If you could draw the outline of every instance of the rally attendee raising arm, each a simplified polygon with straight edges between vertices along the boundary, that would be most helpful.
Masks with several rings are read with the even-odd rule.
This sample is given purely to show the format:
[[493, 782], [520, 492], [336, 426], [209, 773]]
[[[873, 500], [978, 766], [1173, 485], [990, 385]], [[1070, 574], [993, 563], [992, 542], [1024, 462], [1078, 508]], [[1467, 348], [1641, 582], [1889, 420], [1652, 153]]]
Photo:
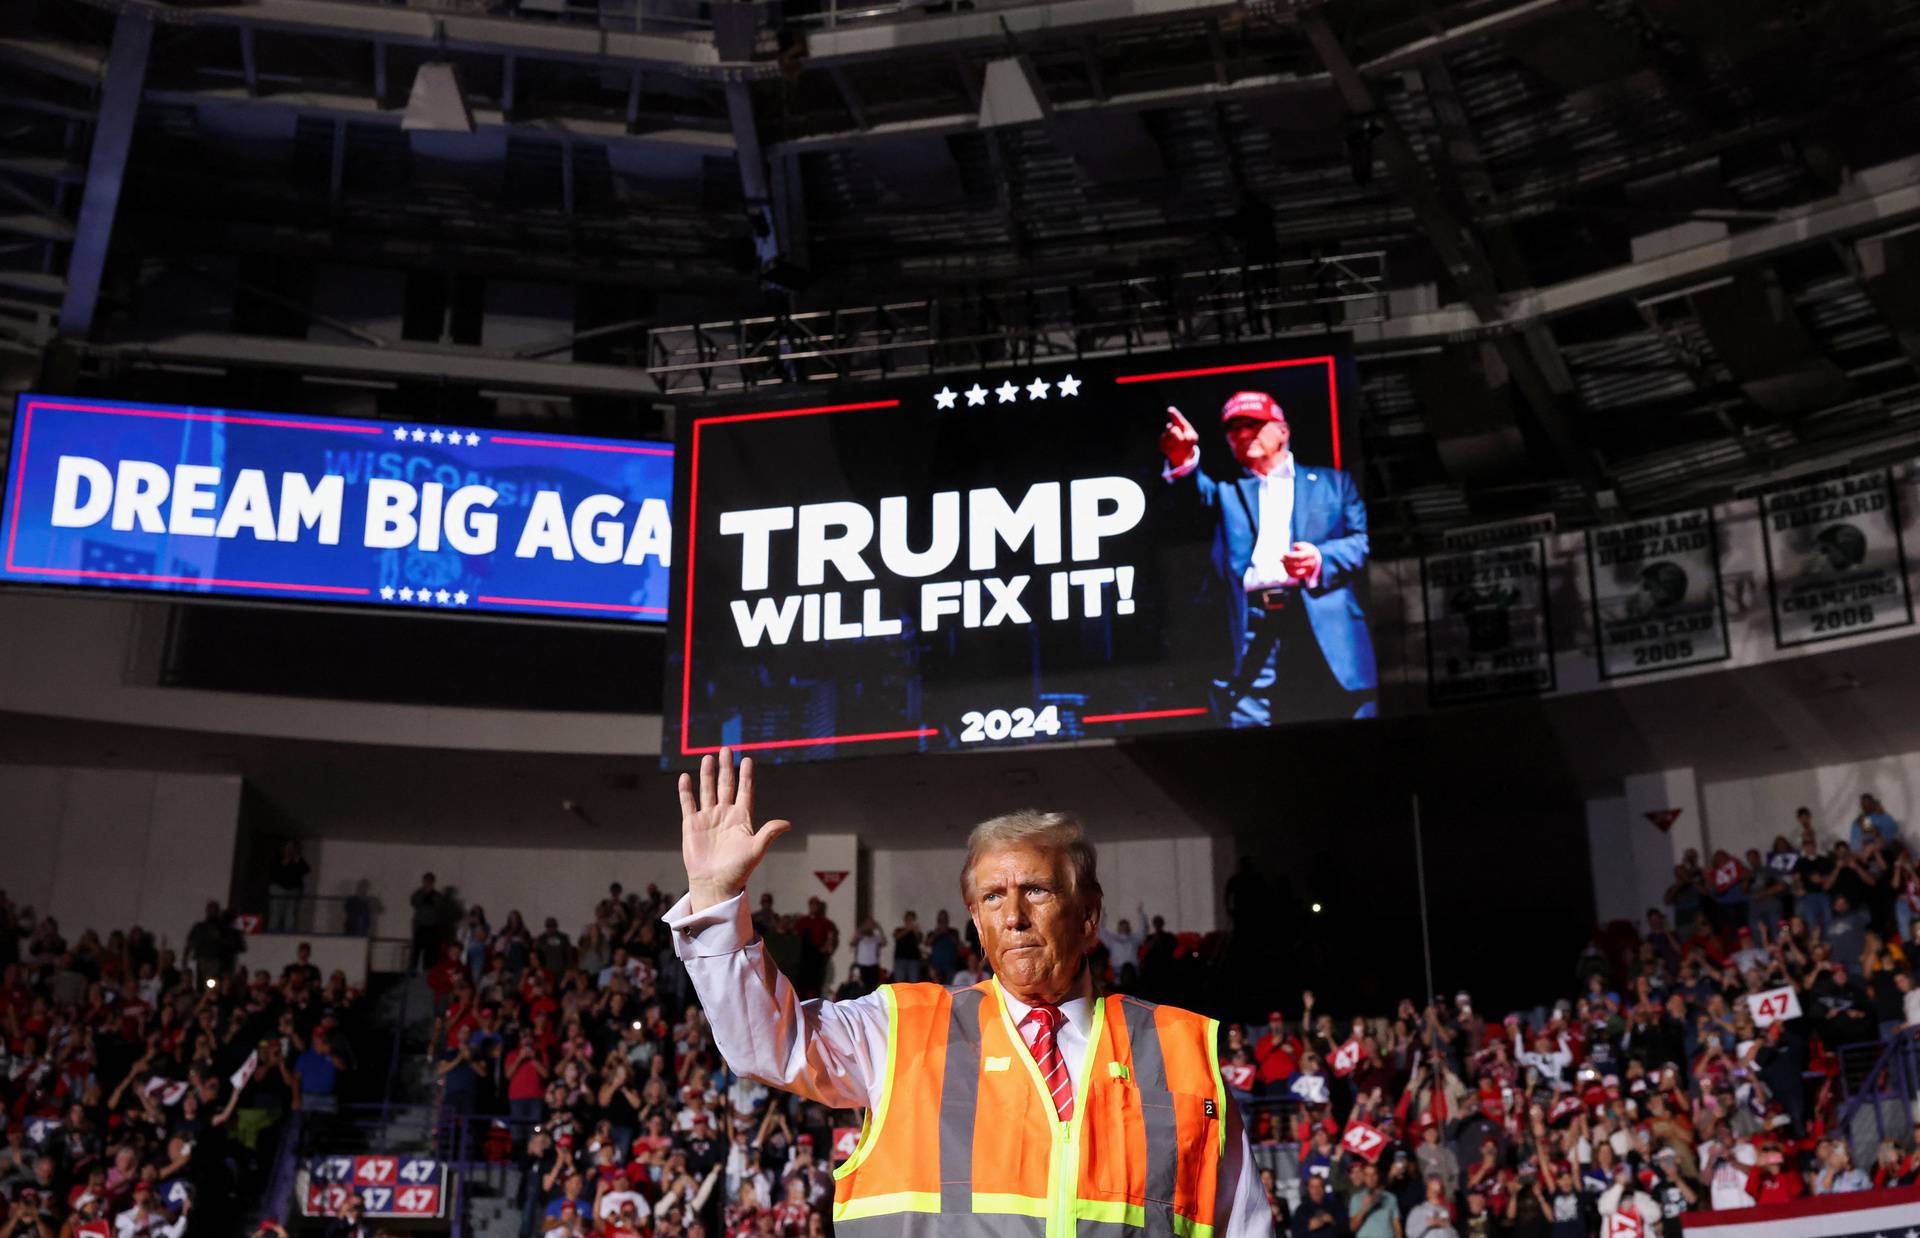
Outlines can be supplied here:
[[1096, 993], [1084, 958], [1096, 942], [1102, 906], [1094, 852], [1079, 823], [1061, 814], [1023, 812], [976, 826], [960, 876], [962, 894], [995, 975], [967, 988], [891, 983], [849, 1002], [799, 1001], [753, 932], [744, 893], [752, 872], [791, 823], [778, 819], [754, 826], [754, 768], [724, 750], [679, 783], [688, 894], [665, 916], [726, 1060], [736, 1072], [830, 1106], [867, 1109], [861, 1141], [835, 1182], [834, 1231], [838, 1238], [936, 1233], [1072, 1238], [1082, 1223], [1119, 1223], [1153, 1238], [1219, 1225], [1222, 1238], [1267, 1238], [1273, 1223], [1250, 1164], [1248, 1144], [1213, 1061], [1217, 1022], [1185, 1011]]

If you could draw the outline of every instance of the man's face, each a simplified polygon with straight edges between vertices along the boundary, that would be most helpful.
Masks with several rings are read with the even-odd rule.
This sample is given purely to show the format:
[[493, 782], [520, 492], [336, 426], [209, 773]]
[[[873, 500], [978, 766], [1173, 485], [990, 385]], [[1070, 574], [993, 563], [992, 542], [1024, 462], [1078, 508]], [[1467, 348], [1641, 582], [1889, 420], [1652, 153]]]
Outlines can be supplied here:
[[1250, 417], [1236, 417], [1227, 423], [1224, 431], [1230, 448], [1241, 465], [1249, 470], [1263, 474], [1272, 468], [1287, 448], [1290, 438], [1290, 428], [1284, 420], [1265, 421]]
[[969, 909], [994, 973], [1013, 995], [1026, 1003], [1061, 1001], [1068, 994], [1095, 936], [1099, 920], [1099, 897], [1070, 891], [1070, 870], [1065, 852], [1032, 846], [1018, 846], [987, 852], [978, 859], [971, 874], [972, 902]]

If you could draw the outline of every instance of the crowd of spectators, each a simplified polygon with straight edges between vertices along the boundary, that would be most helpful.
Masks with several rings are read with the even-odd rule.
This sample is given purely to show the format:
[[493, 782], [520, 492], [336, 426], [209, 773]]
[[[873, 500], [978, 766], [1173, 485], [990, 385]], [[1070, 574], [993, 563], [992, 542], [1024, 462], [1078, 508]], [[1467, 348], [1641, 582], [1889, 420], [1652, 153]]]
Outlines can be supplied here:
[[289, 1114], [332, 1109], [349, 1075], [356, 1038], [364, 1027], [362, 997], [340, 972], [323, 978], [304, 947], [279, 976], [245, 966], [245, 939], [218, 904], [208, 904], [204, 919], [184, 929], [180, 953], [137, 924], [102, 936], [89, 928], [70, 941], [59, 923], [0, 894], [0, 1186], [7, 1207], [0, 1238], [165, 1238], [238, 1232], [248, 1201], [258, 1197]]
[[1467, 992], [1423, 1006], [1404, 1000], [1392, 1018], [1333, 1019], [1304, 994], [1297, 1021], [1275, 1010], [1264, 1027], [1228, 1026], [1221, 1061], [1231, 1089], [1248, 1112], [1255, 1145], [1293, 1143], [1303, 1188], [1297, 1205], [1274, 1192], [1276, 1221], [1298, 1238], [1449, 1238], [1453, 1235], [1681, 1234], [1681, 1214], [1920, 1183], [1920, 1129], [1882, 1141], [1872, 1164], [1854, 1165], [1850, 1143], [1836, 1127], [1839, 1049], [1884, 1038], [1920, 1021], [1920, 939], [1913, 935], [1920, 883], [1895, 821], [1869, 795], [1857, 815], [1825, 846], [1803, 808], [1797, 837], [1739, 857], [1720, 850], [1704, 865], [1688, 851], [1664, 900], [1640, 925], [1603, 925], [1577, 962], [1573, 994], [1534, 1011], [1484, 1019]]
[[[1569, 996], [1531, 1011], [1484, 1019], [1467, 993], [1424, 1005], [1404, 1000], [1392, 1017], [1335, 1017], [1306, 994], [1292, 1017], [1276, 1010], [1264, 1025], [1223, 1024], [1222, 1070], [1242, 1110], [1280, 1227], [1304, 1238], [1447, 1238], [1452, 1234], [1595, 1235], [1607, 1224], [1676, 1236], [1681, 1213], [1920, 1181], [1920, 1142], [1889, 1141], [1874, 1165], [1852, 1166], [1847, 1141], [1832, 1137], [1834, 1051], [1906, 1024], [1920, 940], [1911, 937], [1920, 884], [1893, 822], [1869, 799], [1842, 839], [1823, 849], [1809, 827], [1799, 846], [1681, 866], [1667, 904], [1638, 925], [1608, 925], [1580, 957]], [[441, 1103], [483, 1140], [494, 1118], [525, 1168], [524, 1233], [615, 1238], [797, 1238], [826, 1231], [832, 1167], [859, 1123], [732, 1075], [719, 1056], [659, 919], [671, 898], [654, 887], [635, 896], [614, 885], [577, 936], [548, 918], [538, 934], [515, 912], [496, 928], [480, 907], [423, 946], [443, 1009], [434, 1034]], [[937, 910], [930, 928], [910, 912], [889, 931], [870, 918], [855, 928], [845, 977], [828, 975], [841, 934], [818, 899], [793, 916], [762, 895], [753, 919], [773, 958], [804, 995], [855, 996], [888, 979], [971, 983], [984, 973], [971, 923]], [[1154, 994], [1203, 946], [1144, 913], [1104, 924], [1093, 964], [1110, 988]], [[1748, 997], [1785, 987], [1796, 996], [1799, 1017], [1757, 1019]]]

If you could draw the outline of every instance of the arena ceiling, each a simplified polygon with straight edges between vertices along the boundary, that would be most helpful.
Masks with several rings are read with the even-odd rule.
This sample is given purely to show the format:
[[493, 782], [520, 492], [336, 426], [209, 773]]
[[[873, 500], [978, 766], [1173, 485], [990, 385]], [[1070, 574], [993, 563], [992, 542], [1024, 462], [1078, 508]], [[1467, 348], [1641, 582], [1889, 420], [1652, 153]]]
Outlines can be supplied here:
[[[1791, 476], [1913, 456], [1920, 426], [1920, 3], [1915, 0], [871, 0], [411, 0], [17, 0], [0, 11], [0, 347], [12, 386], [38, 381], [241, 405], [528, 420], [604, 433], [665, 434], [674, 402], [749, 384], [810, 382], [1027, 356], [1342, 328], [1360, 349], [1369, 494], [1383, 543], [1416, 547], [1451, 525], [1550, 509], [1567, 525], [1720, 498]], [[93, 222], [117, 206], [110, 245]]]

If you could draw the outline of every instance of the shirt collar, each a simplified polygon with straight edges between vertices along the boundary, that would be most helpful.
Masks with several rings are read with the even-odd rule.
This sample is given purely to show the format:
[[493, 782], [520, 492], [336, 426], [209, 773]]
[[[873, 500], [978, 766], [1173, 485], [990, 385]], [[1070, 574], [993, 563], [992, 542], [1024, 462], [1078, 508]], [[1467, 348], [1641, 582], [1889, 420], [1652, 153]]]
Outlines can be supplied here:
[[[1091, 1034], [1093, 1007], [1092, 980], [1090, 970], [1083, 964], [1068, 997], [1058, 1005], [1064, 1019], [1083, 1035]], [[1014, 1025], [1018, 1027], [1033, 1008], [1016, 998], [995, 979], [995, 983], [1005, 1003]]]

